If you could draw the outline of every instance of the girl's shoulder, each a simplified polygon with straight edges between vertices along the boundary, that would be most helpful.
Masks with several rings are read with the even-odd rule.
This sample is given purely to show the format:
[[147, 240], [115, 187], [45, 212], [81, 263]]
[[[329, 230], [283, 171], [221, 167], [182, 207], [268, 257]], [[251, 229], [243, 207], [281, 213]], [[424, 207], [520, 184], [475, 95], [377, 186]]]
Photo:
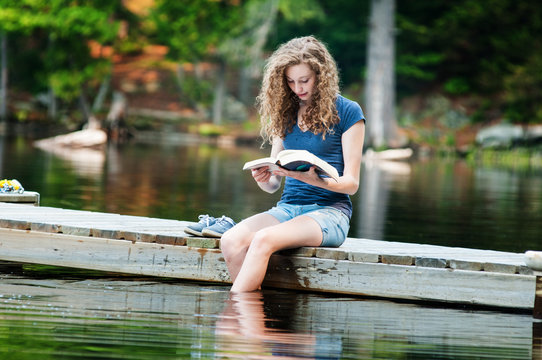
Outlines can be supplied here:
[[350, 107], [356, 107], [361, 109], [360, 105], [355, 101], [349, 99], [340, 94], [338, 94], [336, 100], [336, 104], [338, 108], [341, 107], [349, 108]]
[[356, 122], [362, 120], [366, 121], [363, 112], [360, 105], [355, 101], [348, 99], [343, 96], [339, 94], [337, 95], [336, 104], [338, 114], [341, 122], [347, 121], [348, 122]]

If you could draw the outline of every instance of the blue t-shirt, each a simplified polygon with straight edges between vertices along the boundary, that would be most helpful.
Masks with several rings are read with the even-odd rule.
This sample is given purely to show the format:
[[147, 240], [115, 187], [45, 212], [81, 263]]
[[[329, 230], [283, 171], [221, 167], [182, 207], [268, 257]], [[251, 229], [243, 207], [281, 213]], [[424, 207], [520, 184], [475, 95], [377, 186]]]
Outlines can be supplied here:
[[[340, 176], [343, 176], [344, 164], [341, 136], [352, 126], [359, 121], [365, 120], [362, 110], [358, 103], [347, 99], [340, 95], [337, 96], [336, 105], [340, 122], [333, 127], [333, 132], [327, 133], [324, 141], [321, 134], [316, 135], [309, 131], [302, 132], [296, 123], [291, 132], [287, 133], [283, 141], [284, 149], [304, 149], [309, 151], [326, 161], [337, 169]], [[281, 199], [282, 202], [299, 205], [303, 205], [316, 204], [324, 206], [331, 206], [340, 209], [350, 218], [352, 213], [352, 204], [348, 195], [334, 192], [311, 185], [286, 176], [285, 184]]]

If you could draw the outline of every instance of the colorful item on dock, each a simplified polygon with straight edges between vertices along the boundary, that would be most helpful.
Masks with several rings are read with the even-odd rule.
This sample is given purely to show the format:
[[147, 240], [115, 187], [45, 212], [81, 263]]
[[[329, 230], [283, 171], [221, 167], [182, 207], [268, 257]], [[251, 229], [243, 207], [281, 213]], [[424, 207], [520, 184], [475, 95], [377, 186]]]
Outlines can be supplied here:
[[189, 234], [198, 236], [211, 237], [215, 237], [220, 238], [223, 233], [235, 225], [235, 221], [228, 217], [224, 215], [219, 218], [215, 218], [206, 214], [198, 216], [199, 222], [187, 226], [184, 231]]
[[24, 189], [19, 181], [15, 179], [10, 180], [6, 179], [2, 179], [4, 180], [0, 180], [0, 192], [3, 193], [23, 193]]

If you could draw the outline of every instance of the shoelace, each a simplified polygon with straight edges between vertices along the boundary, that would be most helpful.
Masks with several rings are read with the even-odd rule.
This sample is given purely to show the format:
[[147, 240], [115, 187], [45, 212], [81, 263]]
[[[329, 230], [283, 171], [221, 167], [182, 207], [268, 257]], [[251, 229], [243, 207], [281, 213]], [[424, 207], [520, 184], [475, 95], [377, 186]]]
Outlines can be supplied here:
[[198, 215], [199, 223], [205, 223], [206, 227], [207, 225], [208, 227], [211, 220], [213, 218], [206, 214], [206, 215]]
[[227, 222], [228, 223], [232, 225], [234, 225], [235, 224], [233, 220], [230, 218], [224, 215], [222, 217], [218, 218], [216, 222], [219, 223]]

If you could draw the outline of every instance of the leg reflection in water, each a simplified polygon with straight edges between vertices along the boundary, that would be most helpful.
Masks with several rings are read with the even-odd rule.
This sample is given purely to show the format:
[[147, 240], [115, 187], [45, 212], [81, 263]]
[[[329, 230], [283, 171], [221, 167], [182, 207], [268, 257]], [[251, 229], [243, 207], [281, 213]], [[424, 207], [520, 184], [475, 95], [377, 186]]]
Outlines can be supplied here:
[[[302, 333], [291, 330], [282, 329], [277, 326], [281, 321], [267, 317], [264, 311], [264, 294], [260, 291], [249, 292], [231, 293], [224, 310], [216, 324], [216, 332], [217, 338], [216, 343], [220, 350], [218, 355], [224, 358], [231, 358], [270, 359], [276, 357], [282, 359], [338, 359], [341, 355], [340, 339], [338, 348], [336, 341], [332, 346], [334, 354], [330, 353], [330, 348], [322, 349], [322, 344], [318, 344], [324, 338], [308, 333]], [[295, 314], [295, 307], [291, 312]], [[268, 297], [275, 294], [267, 294]]]

